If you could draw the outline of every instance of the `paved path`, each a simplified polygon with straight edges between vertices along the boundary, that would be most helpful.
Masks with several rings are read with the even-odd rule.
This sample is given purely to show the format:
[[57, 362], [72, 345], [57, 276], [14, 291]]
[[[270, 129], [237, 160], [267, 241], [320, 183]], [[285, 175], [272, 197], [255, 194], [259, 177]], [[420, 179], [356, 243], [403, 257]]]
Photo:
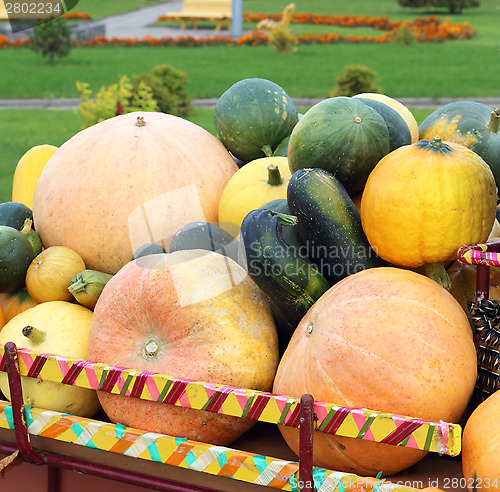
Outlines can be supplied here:
[[181, 24], [179, 21], [178, 26], [157, 26], [151, 25], [162, 15], [181, 11], [183, 0], [173, 0], [173, 1], [147, 6], [130, 12], [104, 18], [89, 22], [88, 25], [104, 24], [106, 37], [114, 37], [140, 39], [149, 36], [157, 38], [169, 36], [176, 37], [186, 35], [197, 37], [202, 37], [213, 36], [219, 34], [232, 35], [232, 32], [225, 29], [218, 31], [214, 29], [180, 29]]
[[[60, 98], [58, 99], [0, 99], [0, 110], [5, 109], [47, 109], [70, 110], [76, 110], [81, 101], [79, 98]], [[409, 108], [437, 108], [458, 99], [448, 98], [441, 98], [437, 99], [425, 98], [398, 98], [396, 99]], [[469, 98], [465, 99], [483, 103], [493, 108], [500, 107], [500, 97], [498, 98]], [[322, 99], [310, 98], [292, 98], [297, 107], [310, 107]], [[213, 108], [218, 100], [213, 98], [211, 99], [195, 99], [191, 102], [196, 106]]]

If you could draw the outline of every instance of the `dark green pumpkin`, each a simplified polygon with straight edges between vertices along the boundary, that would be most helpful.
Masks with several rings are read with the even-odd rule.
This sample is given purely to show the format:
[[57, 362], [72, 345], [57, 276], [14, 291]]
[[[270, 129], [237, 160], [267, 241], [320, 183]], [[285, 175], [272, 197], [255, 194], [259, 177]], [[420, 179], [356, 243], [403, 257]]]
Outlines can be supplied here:
[[134, 252], [133, 259], [135, 259], [154, 254], [166, 253], [166, 250], [160, 245], [156, 243], [146, 243], [141, 246]]
[[0, 203], [0, 225], [12, 227], [18, 230], [22, 229], [25, 223], [26, 219], [33, 219], [33, 214], [31, 209], [22, 203], [16, 202], [8, 202]]
[[15, 291], [25, 285], [26, 272], [28, 268], [35, 256], [32, 246], [24, 234], [12, 227], [0, 225], [0, 292], [2, 293]]
[[173, 237], [170, 246], [170, 252], [189, 249], [202, 249], [215, 252], [231, 258], [238, 263], [238, 241], [230, 234], [215, 224], [206, 222], [193, 222], [187, 224], [179, 229]]
[[298, 119], [298, 113], [292, 100], [280, 86], [269, 80], [258, 78], [249, 78], [238, 81], [221, 95], [216, 104], [214, 111], [214, 122], [218, 137], [228, 150], [237, 158], [245, 162], [271, 155], [280, 142], [290, 134]]
[[420, 139], [431, 140], [436, 136], [440, 137], [442, 141], [450, 141], [462, 144], [474, 151], [489, 165], [495, 177], [496, 184], [500, 189], [500, 109], [494, 109], [484, 104], [473, 101], [457, 101], [442, 106], [427, 116], [419, 126]]
[[389, 152], [390, 152], [404, 145], [409, 145], [413, 142], [409, 126], [408, 125], [400, 114], [392, 108], [383, 102], [366, 98], [358, 97], [356, 98], [377, 111], [383, 118], [389, 130]]
[[387, 125], [383, 117], [374, 109], [358, 99], [340, 96], [323, 100], [309, 109], [293, 129], [288, 146], [288, 156], [290, 169], [293, 173], [300, 169], [309, 168], [321, 168], [333, 174], [342, 184], [351, 196], [362, 190], [370, 173], [380, 159], [390, 152], [390, 137]]

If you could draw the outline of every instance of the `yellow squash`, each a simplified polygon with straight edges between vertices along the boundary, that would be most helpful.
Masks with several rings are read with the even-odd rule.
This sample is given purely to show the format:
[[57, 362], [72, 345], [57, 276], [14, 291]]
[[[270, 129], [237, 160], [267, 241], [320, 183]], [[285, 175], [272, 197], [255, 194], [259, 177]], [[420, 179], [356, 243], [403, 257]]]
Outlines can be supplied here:
[[[0, 332], [0, 346], [9, 341], [14, 342], [17, 347], [22, 347], [41, 353], [47, 353], [70, 357], [84, 360], [88, 359], [88, 350], [89, 332], [93, 315], [92, 311], [82, 306], [62, 301], [54, 301], [40, 304], [19, 314], [6, 324]], [[22, 376], [23, 391], [27, 404], [46, 409], [86, 417], [92, 417], [100, 408], [96, 391], [41, 379], [30, 378]], [[6, 372], [0, 372], [0, 389], [6, 397], [10, 398], [7, 376]]]
[[224, 188], [219, 204], [218, 218], [220, 227], [230, 233], [235, 230], [235, 225], [238, 231], [243, 220], [248, 213], [275, 199], [287, 198], [287, 188], [291, 175], [287, 157], [273, 156], [253, 160], [242, 167], [234, 174]]
[[30, 149], [22, 156], [17, 165], [14, 174], [12, 192], [12, 201], [23, 203], [31, 209], [33, 208], [33, 198], [37, 182], [41, 173], [49, 159], [54, 154], [58, 147], [47, 144], [34, 146]]
[[79, 254], [70, 248], [63, 246], [53, 246], [46, 249], [34, 258], [27, 271], [26, 278], [26, 286], [29, 293], [34, 300], [40, 303], [50, 301], [69, 301], [74, 298], [68, 289], [74, 276], [85, 269], [85, 263]]
[[422, 140], [414, 144], [400, 147], [380, 160], [368, 178], [361, 201], [361, 216], [363, 228], [370, 243], [382, 258], [394, 264], [409, 267], [416, 267], [455, 259], [458, 248], [464, 244], [473, 244], [486, 241], [492, 229], [496, 214], [497, 192], [493, 174], [484, 160], [466, 147], [452, 142], [443, 142], [437, 137], [432, 140]]

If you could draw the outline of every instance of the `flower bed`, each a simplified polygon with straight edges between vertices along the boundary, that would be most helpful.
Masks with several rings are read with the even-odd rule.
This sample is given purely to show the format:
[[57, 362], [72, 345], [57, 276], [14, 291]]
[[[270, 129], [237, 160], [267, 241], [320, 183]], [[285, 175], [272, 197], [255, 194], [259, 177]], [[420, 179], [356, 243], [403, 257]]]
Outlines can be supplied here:
[[[456, 39], [472, 39], [476, 33], [469, 23], [454, 23], [448, 19], [441, 21], [435, 16], [430, 16], [426, 19], [418, 18], [411, 21], [392, 21], [386, 17], [348, 16], [326, 16], [309, 13], [299, 13], [294, 16], [293, 22], [297, 23], [323, 25], [334, 25], [346, 27], [372, 27], [386, 32], [374, 36], [363, 35], [344, 35], [335, 33], [313, 34], [304, 34], [297, 36], [299, 44], [313, 44], [345, 42], [356, 43], [385, 43], [394, 41], [394, 34], [399, 29], [405, 29], [412, 32], [418, 42], [439, 42]], [[129, 37], [123, 38], [101, 36], [85, 41], [75, 41], [76, 46], [98, 47], [103, 46], [195, 46], [216, 45], [255, 46], [268, 44], [268, 36], [265, 31], [255, 30], [238, 38], [227, 35], [217, 35], [204, 37], [184, 36], [168, 36], [156, 38], [151, 36], [135, 39]], [[259, 22], [264, 19], [279, 20], [282, 14], [267, 15], [260, 13], [244, 13], [243, 20], [249, 22]], [[4, 36], [0, 36], [0, 48], [29, 46], [29, 39], [17, 40], [13, 41]], [[158, 21], [164, 20], [163, 16], [159, 16]], [[81, 16], [85, 15], [81, 13], [73, 13]]]

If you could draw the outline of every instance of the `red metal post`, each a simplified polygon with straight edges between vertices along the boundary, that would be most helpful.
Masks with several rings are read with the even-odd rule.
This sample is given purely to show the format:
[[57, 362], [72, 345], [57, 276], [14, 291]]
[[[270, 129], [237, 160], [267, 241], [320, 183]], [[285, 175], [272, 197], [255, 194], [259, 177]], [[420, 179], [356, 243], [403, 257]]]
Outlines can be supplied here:
[[61, 492], [60, 485], [60, 469], [51, 465], [47, 465], [47, 492]]
[[19, 373], [18, 355], [16, 345], [12, 342], [6, 342], [5, 347], [6, 367], [8, 375], [9, 387], [11, 397], [12, 411], [16, 441], [20, 454], [24, 460], [34, 464], [44, 464], [44, 458], [31, 447], [25, 418], [22, 386], [20, 372]]
[[313, 459], [313, 442], [314, 420], [314, 400], [311, 394], [305, 394], [301, 397], [300, 408], [299, 453], [299, 490], [302, 492], [314, 492], [313, 476], [312, 471], [313, 467], [312, 463]]
[[476, 267], [476, 300], [489, 299], [489, 283], [490, 265], [484, 265], [478, 264]]

